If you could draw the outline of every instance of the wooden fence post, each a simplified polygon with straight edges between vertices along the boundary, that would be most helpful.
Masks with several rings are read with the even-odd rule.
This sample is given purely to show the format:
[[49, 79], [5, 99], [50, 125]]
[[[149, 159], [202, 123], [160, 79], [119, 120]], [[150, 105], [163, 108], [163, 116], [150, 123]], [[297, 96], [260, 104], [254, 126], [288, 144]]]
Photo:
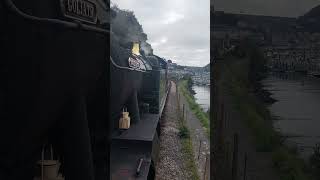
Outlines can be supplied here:
[[247, 153], [245, 153], [244, 166], [244, 176], [243, 180], [246, 180], [246, 176], [247, 166]]
[[183, 112], [182, 117], [183, 121], [185, 117], [184, 116], [185, 108], [185, 104], [183, 104], [183, 109], [182, 114]]
[[232, 180], [236, 180], [237, 179], [238, 163], [238, 134], [234, 134], [234, 148], [233, 153], [232, 168]]
[[209, 160], [208, 162], [209, 157], [207, 156], [210, 154], [206, 154], [205, 165], [204, 173], [203, 176], [203, 180], [207, 180], [208, 178], [207, 179], [208, 175], [207, 177], [208, 171], [207, 173], [208, 169], [208, 164]]
[[225, 164], [226, 162], [225, 166], [227, 170], [228, 169], [230, 168], [230, 158], [231, 160], [230, 156], [231, 158], [230, 151], [231, 153], [230, 148], [230, 142], [228, 142], [230, 141], [226, 142], [225, 151], [225, 155], [226, 153], [225, 158]]
[[219, 125], [218, 134], [219, 142], [219, 146], [220, 152], [223, 152], [223, 136], [224, 132], [223, 134], [224, 120], [224, 114], [225, 116], [224, 106], [225, 105], [221, 104], [221, 110], [220, 115], [221, 113], [221, 117], [218, 127]]
[[201, 149], [202, 141], [200, 139], [200, 143], [198, 153], [198, 161], [200, 157]]

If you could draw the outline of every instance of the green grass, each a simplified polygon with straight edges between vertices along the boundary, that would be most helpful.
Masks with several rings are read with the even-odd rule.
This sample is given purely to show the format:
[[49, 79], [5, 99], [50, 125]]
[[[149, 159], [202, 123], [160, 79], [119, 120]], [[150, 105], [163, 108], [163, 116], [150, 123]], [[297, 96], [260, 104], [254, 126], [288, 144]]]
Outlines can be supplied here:
[[[195, 158], [193, 151], [193, 147], [192, 142], [189, 130], [184, 126], [180, 126], [182, 127], [178, 129], [184, 129], [184, 136], [180, 136], [182, 144], [182, 152], [184, 156], [184, 159], [186, 167], [191, 176], [190, 178], [193, 180], [200, 180], [194, 158]], [[185, 130], [185, 129], [187, 129], [187, 134]], [[181, 134], [181, 131], [180, 132]]]
[[222, 84], [222, 88], [224, 92], [229, 92], [233, 100], [234, 108], [238, 111], [253, 134], [257, 151], [271, 152], [272, 156], [272, 161], [275, 169], [279, 174], [282, 180], [305, 180], [310, 179], [306, 170], [305, 162], [299, 158], [297, 154], [290, 149], [281, 144], [281, 134], [273, 129], [271, 119], [271, 114], [265, 105], [259, 101], [255, 95], [251, 93], [250, 87], [252, 86], [251, 82], [248, 80], [249, 64], [249, 58], [236, 60], [234, 59], [229, 60], [229, 63], [225, 63], [222, 68], [222, 75], [219, 77], [223, 77]]
[[275, 168], [278, 172], [279, 173], [282, 180], [293, 180], [291, 179], [300, 180], [306, 180], [311, 178], [304, 172], [306, 168], [304, 163], [303, 160], [299, 159], [296, 154], [293, 153], [285, 147], [279, 147], [274, 150], [272, 154], [272, 158], [273, 164]]
[[[197, 168], [195, 161], [195, 156], [193, 150], [193, 146], [191, 137], [191, 133], [187, 126], [186, 126], [183, 118], [182, 117], [182, 111], [180, 105], [180, 103], [178, 103], [178, 106], [177, 112], [179, 119], [179, 136], [181, 140], [182, 148], [181, 152], [182, 150], [183, 157], [185, 164], [186, 168], [190, 174], [190, 176], [191, 180], [200, 180], [200, 177], [198, 173]], [[178, 102], [178, 98], [177, 101]]]
[[182, 138], [190, 138], [190, 132], [188, 128], [184, 125], [180, 125], [179, 128], [179, 137]]
[[204, 112], [200, 106], [200, 105], [196, 103], [194, 96], [188, 91], [187, 86], [187, 80], [184, 80], [179, 83], [178, 88], [179, 92], [181, 92], [185, 98], [189, 105], [192, 111], [196, 116], [198, 118], [202, 125], [205, 130], [207, 136], [210, 137], [210, 126], [209, 117], [208, 113]]

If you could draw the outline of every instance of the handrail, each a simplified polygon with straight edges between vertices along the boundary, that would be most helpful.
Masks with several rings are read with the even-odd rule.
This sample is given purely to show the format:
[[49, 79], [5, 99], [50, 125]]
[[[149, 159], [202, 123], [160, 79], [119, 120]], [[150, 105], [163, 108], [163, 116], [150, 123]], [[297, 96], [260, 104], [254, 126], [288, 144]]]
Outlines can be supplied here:
[[64, 26], [64, 27], [68, 28], [72, 28], [77, 29], [77, 28], [88, 31], [93, 31], [97, 33], [108, 34], [110, 33], [110, 31], [105, 29], [94, 27], [88, 25], [82, 24], [82, 23], [78, 21], [74, 22], [70, 22], [57, 19], [47, 18], [42, 18], [30, 15], [25, 13], [18, 8], [16, 6], [12, 1], [13, 0], [4, 0], [4, 4], [8, 7], [7, 8], [17, 15], [27, 20], [34, 21], [51, 24]]
[[131, 68], [117, 65], [113, 60], [114, 59], [110, 56], [111, 63], [116, 67], [120, 69], [123, 69], [133, 71], [146, 72], [148, 72], [143, 70]]

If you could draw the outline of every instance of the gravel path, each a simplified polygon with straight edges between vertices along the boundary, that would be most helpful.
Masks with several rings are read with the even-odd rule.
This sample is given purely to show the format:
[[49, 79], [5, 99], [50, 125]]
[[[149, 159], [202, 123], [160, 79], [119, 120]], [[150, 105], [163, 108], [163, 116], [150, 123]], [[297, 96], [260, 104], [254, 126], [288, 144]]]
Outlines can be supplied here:
[[179, 132], [178, 127], [177, 100], [176, 91], [176, 85], [171, 81], [172, 85], [168, 97], [167, 102], [162, 119], [160, 141], [160, 148], [159, 161], [156, 168], [156, 180], [190, 180], [188, 173], [184, 167], [184, 163], [183, 158], [181, 151], [181, 143], [180, 139], [178, 135]]
[[[191, 135], [194, 153], [195, 157], [195, 161], [197, 165], [198, 169], [198, 173], [200, 177], [201, 180], [204, 180], [204, 176], [205, 170], [207, 178], [205, 180], [209, 180], [210, 168], [209, 158], [210, 154], [210, 144], [209, 140], [201, 123], [197, 117], [195, 115], [190, 108], [188, 103], [185, 98], [181, 93], [179, 93], [180, 103], [180, 107], [183, 108], [183, 103], [185, 106], [185, 114], [186, 124], [190, 131], [191, 131]], [[207, 161], [207, 167], [205, 167], [206, 165], [206, 158], [208, 158]], [[200, 145], [201, 142], [201, 147]]]

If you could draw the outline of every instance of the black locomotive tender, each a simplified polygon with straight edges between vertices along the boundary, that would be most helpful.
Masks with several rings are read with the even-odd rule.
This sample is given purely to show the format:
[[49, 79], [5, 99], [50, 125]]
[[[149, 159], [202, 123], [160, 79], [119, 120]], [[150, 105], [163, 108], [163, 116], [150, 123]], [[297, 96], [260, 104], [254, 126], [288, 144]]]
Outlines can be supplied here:
[[[110, 179], [153, 179], [159, 147], [159, 122], [165, 103], [170, 84], [167, 78], [167, 64], [165, 60], [155, 55], [147, 56], [139, 49], [139, 43], [133, 41], [130, 45], [124, 46], [114, 38], [114, 33], [110, 32], [109, 14], [110, 15], [109, 1], [97, 0], [2, 0], [0, 4], [0, 35], [2, 47], [2, 58], [0, 64], [0, 115], [1, 122], [0, 131], [1, 144], [0, 155], [0, 179], [11, 180], [22, 179], [27, 180], [40, 179], [97, 180], [108, 179], [107, 174], [112, 174]], [[131, 127], [126, 130], [120, 130], [118, 125], [123, 109], [127, 109], [131, 118]], [[47, 150], [48, 144], [52, 145], [51, 152]], [[111, 145], [111, 152], [108, 151], [107, 145]], [[111, 168], [109, 173], [107, 167], [108, 162]]]

